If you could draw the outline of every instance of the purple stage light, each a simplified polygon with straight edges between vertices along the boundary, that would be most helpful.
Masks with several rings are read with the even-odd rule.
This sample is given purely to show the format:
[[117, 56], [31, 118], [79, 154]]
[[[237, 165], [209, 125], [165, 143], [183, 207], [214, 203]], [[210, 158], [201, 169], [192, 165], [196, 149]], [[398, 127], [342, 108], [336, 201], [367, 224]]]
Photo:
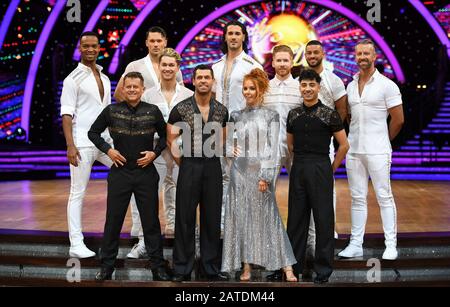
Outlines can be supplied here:
[[[101, 17], [103, 12], [109, 4], [109, 0], [102, 0], [98, 5], [95, 10], [91, 16], [84, 29], [83, 32], [90, 31], [92, 31], [100, 18]], [[79, 40], [73, 56], [73, 60], [78, 61], [80, 60], [80, 56], [81, 56], [78, 48], [79, 44]]]
[[421, 1], [417, 0], [409, 0], [410, 4], [414, 6], [418, 12], [422, 15], [438, 37], [442, 44], [447, 47], [447, 52], [449, 59], [450, 57], [450, 41], [443, 29], [438, 22], [423, 4]]
[[[406, 81], [402, 70], [393, 52], [378, 32], [368, 23], [354, 12], [335, 2], [327, 0], [305, 0], [304, 2], [312, 3], [329, 8], [341, 14], [354, 22], [369, 34], [386, 56], [391, 64], [396, 77], [402, 84]], [[184, 37], [176, 47], [177, 52], [182, 53], [191, 40], [210, 23], [225, 14], [239, 7], [261, 1], [262, 0], [238, 0], [227, 4], [219, 8], [196, 24]]]
[[36, 76], [38, 71], [40, 61], [46, 45], [47, 41], [56, 22], [58, 17], [65, 7], [66, 0], [59, 0], [53, 8], [44, 26], [40, 36], [37, 43], [31, 62], [26, 81], [22, 109], [21, 122], [21, 126], [26, 130], [27, 134], [27, 141], [30, 135], [29, 126], [29, 119], [32, 99]]
[[3, 18], [3, 20], [0, 27], [0, 51], [2, 50], [3, 44], [5, 38], [11, 22], [13, 18], [15, 12], [20, 2], [20, 0], [14, 0], [12, 1], [11, 1], [5, 14]]
[[66, 155], [66, 151], [60, 150], [53, 150], [49, 151], [24, 151], [4, 152], [0, 152], [0, 156], [32, 156], [51, 155]]
[[127, 47], [135, 33], [141, 25], [146, 18], [161, 1], [162, 0], [151, 0], [144, 8], [135, 19], [130, 26], [126, 32], [125, 36], [124, 36], [115, 52], [111, 62], [108, 70], [110, 74], [115, 74], [117, 70], [119, 61], [119, 57], [122, 47]]

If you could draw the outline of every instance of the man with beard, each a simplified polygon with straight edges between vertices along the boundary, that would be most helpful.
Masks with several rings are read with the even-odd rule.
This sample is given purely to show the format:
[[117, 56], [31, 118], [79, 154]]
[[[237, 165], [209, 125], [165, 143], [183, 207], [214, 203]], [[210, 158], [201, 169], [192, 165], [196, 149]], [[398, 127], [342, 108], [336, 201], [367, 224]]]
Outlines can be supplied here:
[[[347, 87], [348, 99], [351, 117], [349, 136], [350, 149], [346, 158], [346, 165], [350, 191], [352, 199], [351, 214], [352, 225], [350, 243], [338, 256], [348, 258], [364, 256], [362, 247], [367, 215], [367, 204], [368, 180], [370, 176], [380, 208], [386, 247], [381, 259], [394, 260], [399, 256], [396, 248], [397, 242], [397, 221], [396, 208], [390, 182], [390, 171], [392, 150], [390, 141], [394, 139], [400, 131], [404, 121], [401, 94], [397, 85], [392, 81], [378, 72], [375, 67], [376, 55], [375, 44], [370, 40], [362, 40], [355, 46], [355, 57], [359, 70], [354, 79]], [[388, 126], [387, 119], [390, 114], [391, 119]]]
[[[344, 84], [340, 78], [330, 70], [325, 68], [323, 64], [324, 54], [323, 46], [321, 42], [316, 40], [312, 40], [307, 43], [305, 49], [305, 58], [308, 66], [319, 74], [321, 78], [319, 97], [320, 101], [325, 105], [337, 111], [344, 122], [347, 115], [347, 96]], [[313, 216], [311, 216], [308, 238], [308, 252], [309, 256], [314, 256], [315, 250], [315, 241], [316, 233]], [[334, 162], [335, 154], [333, 136], [331, 139], [329, 156], [332, 163]], [[336, 217], [336, 195], [335, 184], [333, 187], [333, 206], [335, 215]], [[338, 236], [337, 232], [335, 231], [334, 237], [337, 238]]]
[[[277, 167], [277, 176], [283, 166], [289, 174], [292, 164], [292, 156], [287, 146], [286, 123], [289, 111], [301, 105], [302, 98], [300, 94], [299, 82], [292, 77], [291, 71], [293, 67], [293, 61], [294, 55], [292, 49], [286, 45], [279, 45], [274, 47], [272, 54], [272, 66], [275, 71], [275, 77], [270, 82], [270, 87], [268, 92], [264, 98], [264, 106], [278, 113], [280, 117], [279, 144]], [[282, 281], [283, 273], [281, 269], [267, 276], [267, 281]]]
[[[210, 66], [198, 65], [193, 72], [194, 95], [177, 104], [170, 113], [167, 127], [168, 145], [175, 161], [180, 166], [177, 184], [176, 199], [175, 230], [173, 255], [174, 273], [173, 281], [181, 281], [190, 280], [195, 260], [195, 228], [197, 207], [200, 206], [200, 245], [201, 267], [205, 273], [208, 280], [226, 280], [227, 276], [220, 274], [221, 253], [220, 236], [220, 226], [222, 203], [222, 173], [219, 156], [222, 156], [221, 144], [211, 143], [211, 152], [205, 150], [212, 137], [222, 143], [225, 135], [225, 127], [228, 120], [228, 109], [214, 99], [211, 91], [214, 81], [214, 73]], [[181, 134], [183, 139], [183, 156], [180, 152], [176, 140]]]
[[[148, 50], [148, 54], [143, 58], [129, 63], [118, 83], [114, 95], [117, 101], [124, 101], [124, 93], [122, 92], [124, 75], [132, 71], [140, 72], [144, 78], [144, 85], [147, 90], [150, 89], [158, 84], [160, 79], [159, 62], [159, 58], [167, 46], [168, 40], [166, 31], [160, 27], [154, 26], [147, 31], [145, 44]], [[181, 71], [178, 71], [176, 77], [177, 82], [182, 84], [183, 80]]]
[[287, 147], [286, 138], [286, 120], [290, 110], [301, 105], [301, 98], [298, 81], [293, 78], [291, 72], [293, 65], [293, 61], [294, 55], [292, 49], [286, 45], [279, 45], [273, 48], [272, 56], [272, 65], [275, 71], [275, 77], [270, 82], [270, 87], [268, 92], [264, 98], [264, 106], [278, 113], [280, 117], [280, 128], [278, 161], [277, 165], [278, 173], [283, 165], [289, 173], [292, 162], [292, 158]]
[[[212, 65], [216, 82], [213, 90], [216, 100], [224, 105], [230, 113], [234, 111], [238, 111], [244, 109], [245, 105], [245, 100], [242, 93], [243, 77], [253, 69], [256, 68], [263, 70], [262, 66], [247, 54], [248, 33], [246, 27], [238, 21], [230, 21], [225, 26], [223, 32], [221, 49], [224, 55], [219, 61]], [[223, 176], [223, 204], [225, 204], [228, 190], [231, 161], [225, 158], [221, 160]], [[223, 217], [221, 229], [223, 229]]]

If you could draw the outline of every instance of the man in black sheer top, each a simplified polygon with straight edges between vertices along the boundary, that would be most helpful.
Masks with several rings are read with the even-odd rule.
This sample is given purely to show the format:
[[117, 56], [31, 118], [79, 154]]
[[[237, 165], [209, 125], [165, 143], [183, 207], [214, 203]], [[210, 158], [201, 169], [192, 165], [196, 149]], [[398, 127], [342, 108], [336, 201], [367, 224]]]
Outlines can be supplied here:
[[[302, 273], [305, 264], [306, 248], [310, 216], [312, 210], [316, 228], [316, 245], [313, 269], [317, 273], [314, 282], [319, 283], [327, 282], [333, 270], [332, 266], [334, 255], [334, 221], [333, 198], [333, 173], [339, 167], [349, 148], [344, 128], [338, 112], [324, 105], [318, 98], [321, 78], [315, 71], [308, 69], [302, 72], [299, 78], [301, 94], [303, 98], [303, 104], [289, 112], [287, 122], [287, 138], [288, 148], [295, 153], [290, 175], [287, 230], [297, 262], [293, 269], [297, 274]], [[329, 146], [332, 135], [338, 141], [339, 147], [332, 165], [329, 158]]]
[[[166, 146], [166, 124], [162, 114], [157, 106], [140, 101], [144, 88], [144, 81], [142, 75], [137, 72], [130, 72], [124, 76], [124, 83], [125, 101], [106, 107], [91, 126], [88, 136], [95, 146], [108, 155], [113, 162], [108, 178], [107, 213], [100, 255], [101, 265], [101, 271], [97, 273], [96, 280], [100, 281], [111, 279], [116, 258], [118, 253], [120, 233], [131, 196], [134, 193], [143, 228], [145, 245], [150, 259], [150, 265], [154, 280], [161, 280], [165, 281], [170, 279], [165, 270], [163, 255], [163, 248], [158, 210], [158, 185], [159, 177], [153, 162], [159, 156]], [[108, 128], [114, 144], [114, 149], [101, 137], [101, 133]], [[161, 137], [154, 148], [153, 144], [155, 132]]]

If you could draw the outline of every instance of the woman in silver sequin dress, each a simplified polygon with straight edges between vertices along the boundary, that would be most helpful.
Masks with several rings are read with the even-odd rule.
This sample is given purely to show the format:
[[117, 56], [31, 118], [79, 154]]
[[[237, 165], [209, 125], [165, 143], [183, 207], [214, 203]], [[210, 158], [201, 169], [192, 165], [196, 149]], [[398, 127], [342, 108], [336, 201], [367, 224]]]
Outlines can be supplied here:
[[278, 113], [262, 107], [262, 97], [268, 89], [269, 81], [265, 72], [259, 69], [254, 69], [244, 77], [243, 92], [246, 102], [246, 108], [232, 113], [230, 122], [234, 122], [234, 128], [229, 128], [228, 135], [234, 135], [238, 144], [227, 144], [228, 149], [234, 157], [231, 169], [229, 189], [225, 206], [224, 235], [222, 261], [222, 272], [232, 272], [240, 270], [243, 262], [243, 270], [239, 280], [246, 281], [251, 279], [251, 264], [259, 265], [273, 271], [283, 268], [286, 275], [286, 281], [298, 281], [292, 270], [292, 265], [296, 263], [292, 248], [280, 217], [275, 197], [275, 180], [277, 175], [276, 162], [278, 145], [279, 121]]

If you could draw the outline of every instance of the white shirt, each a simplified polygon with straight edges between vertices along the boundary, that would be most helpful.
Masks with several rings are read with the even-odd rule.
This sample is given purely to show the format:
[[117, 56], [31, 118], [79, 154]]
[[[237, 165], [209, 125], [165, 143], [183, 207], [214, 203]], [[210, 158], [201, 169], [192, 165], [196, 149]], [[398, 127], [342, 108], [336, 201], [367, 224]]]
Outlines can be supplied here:
[[350, 107], [351, 116], [350, 129], [348, 139], [350, 146], [349, 153], [360, 154], [378, 154], [391, 153], [392, 151], [387, 124], [388, 110], [389, 109], [402, 104], [401, 95], [399, 88], [395, 83], [376, 70], [370, 79], [366, 84], [360, 97], [358, 87], [359, 74], [356, 74], [353, 81], [347, 86], [348, 100]]
[[335, 102], [347, 94], [345, 88], [343, 81], [335, 74], [330, 70], [324, 68], [320, 74], [321, 80], [321, 84], [320, 82], [321, 88], [319, 94], [319, 98], [323, 104], [335, 110]]
[[245, 108], [245, 99], [242, 93], [243, 77], [253, 69], [256, 68], [263, 70], [263, 67], [255, 60], [242, 51], [239, 56], [234, 59], [228, 79], [226, 79], [225, 71], [226, 69], [226, 59], [227, 55], [224, 55], [219, 61], [212, 65], [212, 68], [214, 72], [214, 76], [216, 81], [213, 90], [216, 94], [216, 100], [220, 102], [227, 107], [229, 114], [230, 114], [234, 111], [238, 111]]
[[158, 107], [163, 115], [165, 121], [167, 122], [171, 111], [178, 103], [194, 95], [193, 91], [183, 86], [176, 84], [175, 93], [170, 102], [166, 101], [166, 100], [161, 90], [161, 86], [158, 82], [158, 86], [146, 90], [141, 98], [142, 101], [158, 106]]
[[282, 81], [276, 77], [271, 80], [269, 90], [264, 97], [263, 106], [275, 111], [279, 114], [280, 119], [279, 142], [279, 158], [288, 157], [289, 153], [287, 145], [286, 122], [289, 111], [300, 106], [302, 100], [299, 88], [299, 82], [290, 75], [286, 80]]
[[[96, 64], [97, 69], [100, 73], [101, 80], [103, 84], [104, 92], [103, 101], [101, 99], [97, 82], [91, 68], [79, 62], [77, 67], [64, 79], [61, 97], [61, 116], [66, 114], [73, 117], [72, 124], [73, 139], [76, 147], [89, 147], [94, 145], [89, 139], [87, 134], [92, 124], [105, 107], [111, 103], [111, 88], [109, 78], [101, 72], [103, 68]], [[108, 131], [102, 132], [102, 137], [109, 142], [111, 140]]]
[[[158, 76], [155, 71], [149, 55], [147, 56], [138, 60], [129, 63], [126, 68], [122, 78], [128, 73], [133, 71], [141, 73], [144, 79], [144, 85], [147, 90], [159, 84], [159, 80]], [[179, 70], [176, 76], [177, 83], [182, 83], [183, 81], [181, 70]]]

